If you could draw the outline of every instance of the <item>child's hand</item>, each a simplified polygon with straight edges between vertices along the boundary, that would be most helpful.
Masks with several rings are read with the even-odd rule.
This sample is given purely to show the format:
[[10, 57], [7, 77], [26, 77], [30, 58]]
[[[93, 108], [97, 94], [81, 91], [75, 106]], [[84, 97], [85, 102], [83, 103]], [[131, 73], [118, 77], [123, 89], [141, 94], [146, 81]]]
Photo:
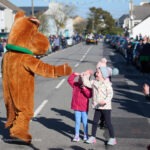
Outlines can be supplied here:
[[150, 88], [148, 84], [144, 84], [143, 89], [144, 96], [145, 95], [149, 95], [150, 93]]
[[81, 74], [77, 72], [73, 73], [77, 76], [79, 76]]
[[99, 109], [99, 107], [102, 107], [107, 104], [106, 103], [103, 99], [102, 101], [95, 106], [95, 109]]
[[106, 105], [106, 103], [103, 99], [102, 101], [101, 99], [100, 104], [102, 106]]
[[93, 74], [93, 70], [86, 70], [86, 71], [81, 73], [81, 75], [80, 73], [81, 77], [88, 76]]
[[93, 74], [93, 70], [89, 70], [91, 69], [87, 70], [83, 73], [88, 74], [92, 75]]

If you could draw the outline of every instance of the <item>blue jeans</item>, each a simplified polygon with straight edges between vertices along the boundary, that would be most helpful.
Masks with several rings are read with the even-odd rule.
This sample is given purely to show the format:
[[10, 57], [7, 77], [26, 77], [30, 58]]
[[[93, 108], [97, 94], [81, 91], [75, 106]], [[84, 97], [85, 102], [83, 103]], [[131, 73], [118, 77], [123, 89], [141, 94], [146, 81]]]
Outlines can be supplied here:
[[84, 131], [84, 135], [87, 136], [88, 134], [88, 113], [87, 112], [79, 111], [75, 111], [75, 135], [78, 136], [79, 136], [80, 127], [81, 121], [82, 118], [83, 127]]

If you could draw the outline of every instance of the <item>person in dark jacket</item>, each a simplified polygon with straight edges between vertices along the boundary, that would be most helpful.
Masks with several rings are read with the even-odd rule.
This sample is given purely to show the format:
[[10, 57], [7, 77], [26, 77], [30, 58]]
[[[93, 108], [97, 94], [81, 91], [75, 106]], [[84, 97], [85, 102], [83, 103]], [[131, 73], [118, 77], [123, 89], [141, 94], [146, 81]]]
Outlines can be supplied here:
[[140, 57], [139, 60], [140, 58], [141, 71], [145, 73], [145, 72], [148, 73], [150, 72], [150, 47], [149, 38], [148, 37], [144, 37], [143, 40], [143, 44], [144, 42], [142, 50], [139, 57]]
[[129, 39], [128, 41], [127, 48], [127, 52], [126, 50], [127, 54], [127, 64], [128, 64], [132, 63], [133, 57], [133, 44], [131, 39]]
[[2, 43], [0, 43], [0, 56], [2, 56], [2, 54], [4, 51], [4, 49]]
[[[75, 135], [73, 139], [74, 142], [76, 142], [80, 141], [79, 132], [80, 130], [81, 118], [82, 120], [84, 131], [84, 136], [83, 140], [86, 141], [88, 138], [88, 116], [89, 100], [92, 96], [92, 89], [88, 88], [84, 86], [83, 85], [82, 79], [79, 73], [73, 72], [68, 78], [68, 82], [72, 88], [72, 96], [71, 109], [75, 110], [74, 111], [75, 117]], [[75, 81], [75, 78], [78, 77], [78, 81]]]

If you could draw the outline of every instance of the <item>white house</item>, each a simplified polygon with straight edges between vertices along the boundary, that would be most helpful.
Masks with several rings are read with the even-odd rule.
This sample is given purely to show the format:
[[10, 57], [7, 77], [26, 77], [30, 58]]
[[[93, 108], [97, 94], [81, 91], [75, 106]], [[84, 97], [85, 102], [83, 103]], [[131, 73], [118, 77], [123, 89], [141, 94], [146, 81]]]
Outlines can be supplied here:
[[[66, 37], [70, 37], [74, 34], [73, 27], [73, 19], [72, 18], [68, 18], [66, 22], [65, 27], [60, 29], [58, 34], [62, 35]], [[55, 23], [53, 19], [52, 18], [51, 20], [49, 16], [49, 33], [51, 35], [56, 35], [57, 33], [57, 29]]]
[[142, 34], [140, 35], [144, 36], [149, 36], [150, 38], [150, 16], [146, 18], [141, 22], [134, 27], [132, 29], [132, 37], [134, 37], [135, 39], [136, 35]]
[[0, 32], [9, 32], [11, 28], [12, 24], [14, 20], [15, 13], [19, 10], [22, 10], [11, 3], [7, 0], [0, 0]]
[[[145, 24], [145, 18], [148, 18], [150, 15], [150, 3], [148, 2], [141, 2], [140, 5], [133, 5], [132, 14], [132, 16], [128, 15], [124, 15], [119, 18], [119, 25], [124, 28], [127, 27], [129, 28], [127, 29], [132, 29], [128, 31], [131, 32], [130, 35], [131, 36], [135, 36], [136, 33], [137, 35], [137, 29], [138, 27], [140, 33], [141, 31], [144, 35], [146, 29], [144, 28], [140, 28], [141, 26], [141, 22], [143, 27], [143, 20], [145, 25], [147, 22], [148, 24], [147, 20]], [[132, 33], [133, 32], [135, 33]]]
[[54, 35], [59, 34], [60, 34], [66, 37], [71, 37], [73, 34], [73, 19], [71, 18], [69, 18], [66, 20], [64, 28], [59, 29], [59, 33], [56, 32], [58, 32], [57, 29], [54, 19], [50, 16], [54, 16], [55, 14], [55, 19], [56, 17], [58, 21], [59, 19], [61, 23], [62, 20], [65, 20], [66, 15], [67, 14], [63, 13], [63, 11], [65, 8], [63, 5], [55, 2], [50, 2], [49, 4], [49, 8], [43, 13], [48, 16], [49, 16], [49, 30], [50, 34]]
[[74, 34], [73, 23], [73, 19], [72, 18], [68, 18], [65, 25], [65, 28], [61, 29], [61, 32], [63, 36], [68, 37], [72, 37]]

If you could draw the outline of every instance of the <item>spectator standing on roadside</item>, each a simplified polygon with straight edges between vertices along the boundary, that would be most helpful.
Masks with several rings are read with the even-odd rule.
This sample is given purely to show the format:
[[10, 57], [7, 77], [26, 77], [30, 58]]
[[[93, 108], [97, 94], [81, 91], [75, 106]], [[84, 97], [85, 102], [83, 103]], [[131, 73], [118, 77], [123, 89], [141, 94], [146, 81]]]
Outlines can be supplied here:
[[150, 72], [150, 46], [149, 39], [146, 35], [143, 39], [143, 44], [144, 42], [143, 47], [143, 48], [140, 54], [140, 63], [141, 67], [140, 65], [141, 68], [140, 68], [142, 72]]
[[2, 54], [4, 51], [3, 45], [2, 44], [2, 40], [0, 38], [0, 56], [2, 56]]
[[139, 68], [140, 66], [140, 55], [143, 49], [144, 43], [143, 44], [143, 39], [140, 39], [138, 43], [136, 48], [135, 49], [133, 53], [135, 54], [133, 54], [134, 62], [134, 64], [137, 65], [135, 66]]
[[7, 40], [8, 39], [3, 39], [3, 43], [2, 46], [3, 44], [4, 53], [8, 50], [6, 48]]
[[[80, 141], [80, 136], [79, 134], [81, 121], [82, 118], [83, 127], [84, 131], [84, 135], [83, 139], [85, 142], [88, 138], [88, 116], [89, 100], [92, 96], [92, 89], [88, 88], [84, 86], [81, 78], [80, 73], [74, 72], [68, 78], [68, 82], [72, 88], [72, 96], [71, 109], [75, 110], [74, 111], [75, 117], [75, 135], [73, 139], [74, 142], [76, 142]], [[75, 81], [75, 78], [78, 77], [78, 81]]]
[[66, 39], [63, 35], [61, 38], [61, 43], [62, 49], [65, 49], [67, 46]]
[[54, 39], [53, 45], [54, 43], [54, 49], [53, 50], [54, 52], [58, 50], [59, 50], [60, 46], [60, 39], [58, 35], [56, 35]]
[[131, 63], [132, 63], [133, 55], [133, 50], [132, 39], [128, 39], [127, 48], [126, 52], [127, 54], [127, 65]]

